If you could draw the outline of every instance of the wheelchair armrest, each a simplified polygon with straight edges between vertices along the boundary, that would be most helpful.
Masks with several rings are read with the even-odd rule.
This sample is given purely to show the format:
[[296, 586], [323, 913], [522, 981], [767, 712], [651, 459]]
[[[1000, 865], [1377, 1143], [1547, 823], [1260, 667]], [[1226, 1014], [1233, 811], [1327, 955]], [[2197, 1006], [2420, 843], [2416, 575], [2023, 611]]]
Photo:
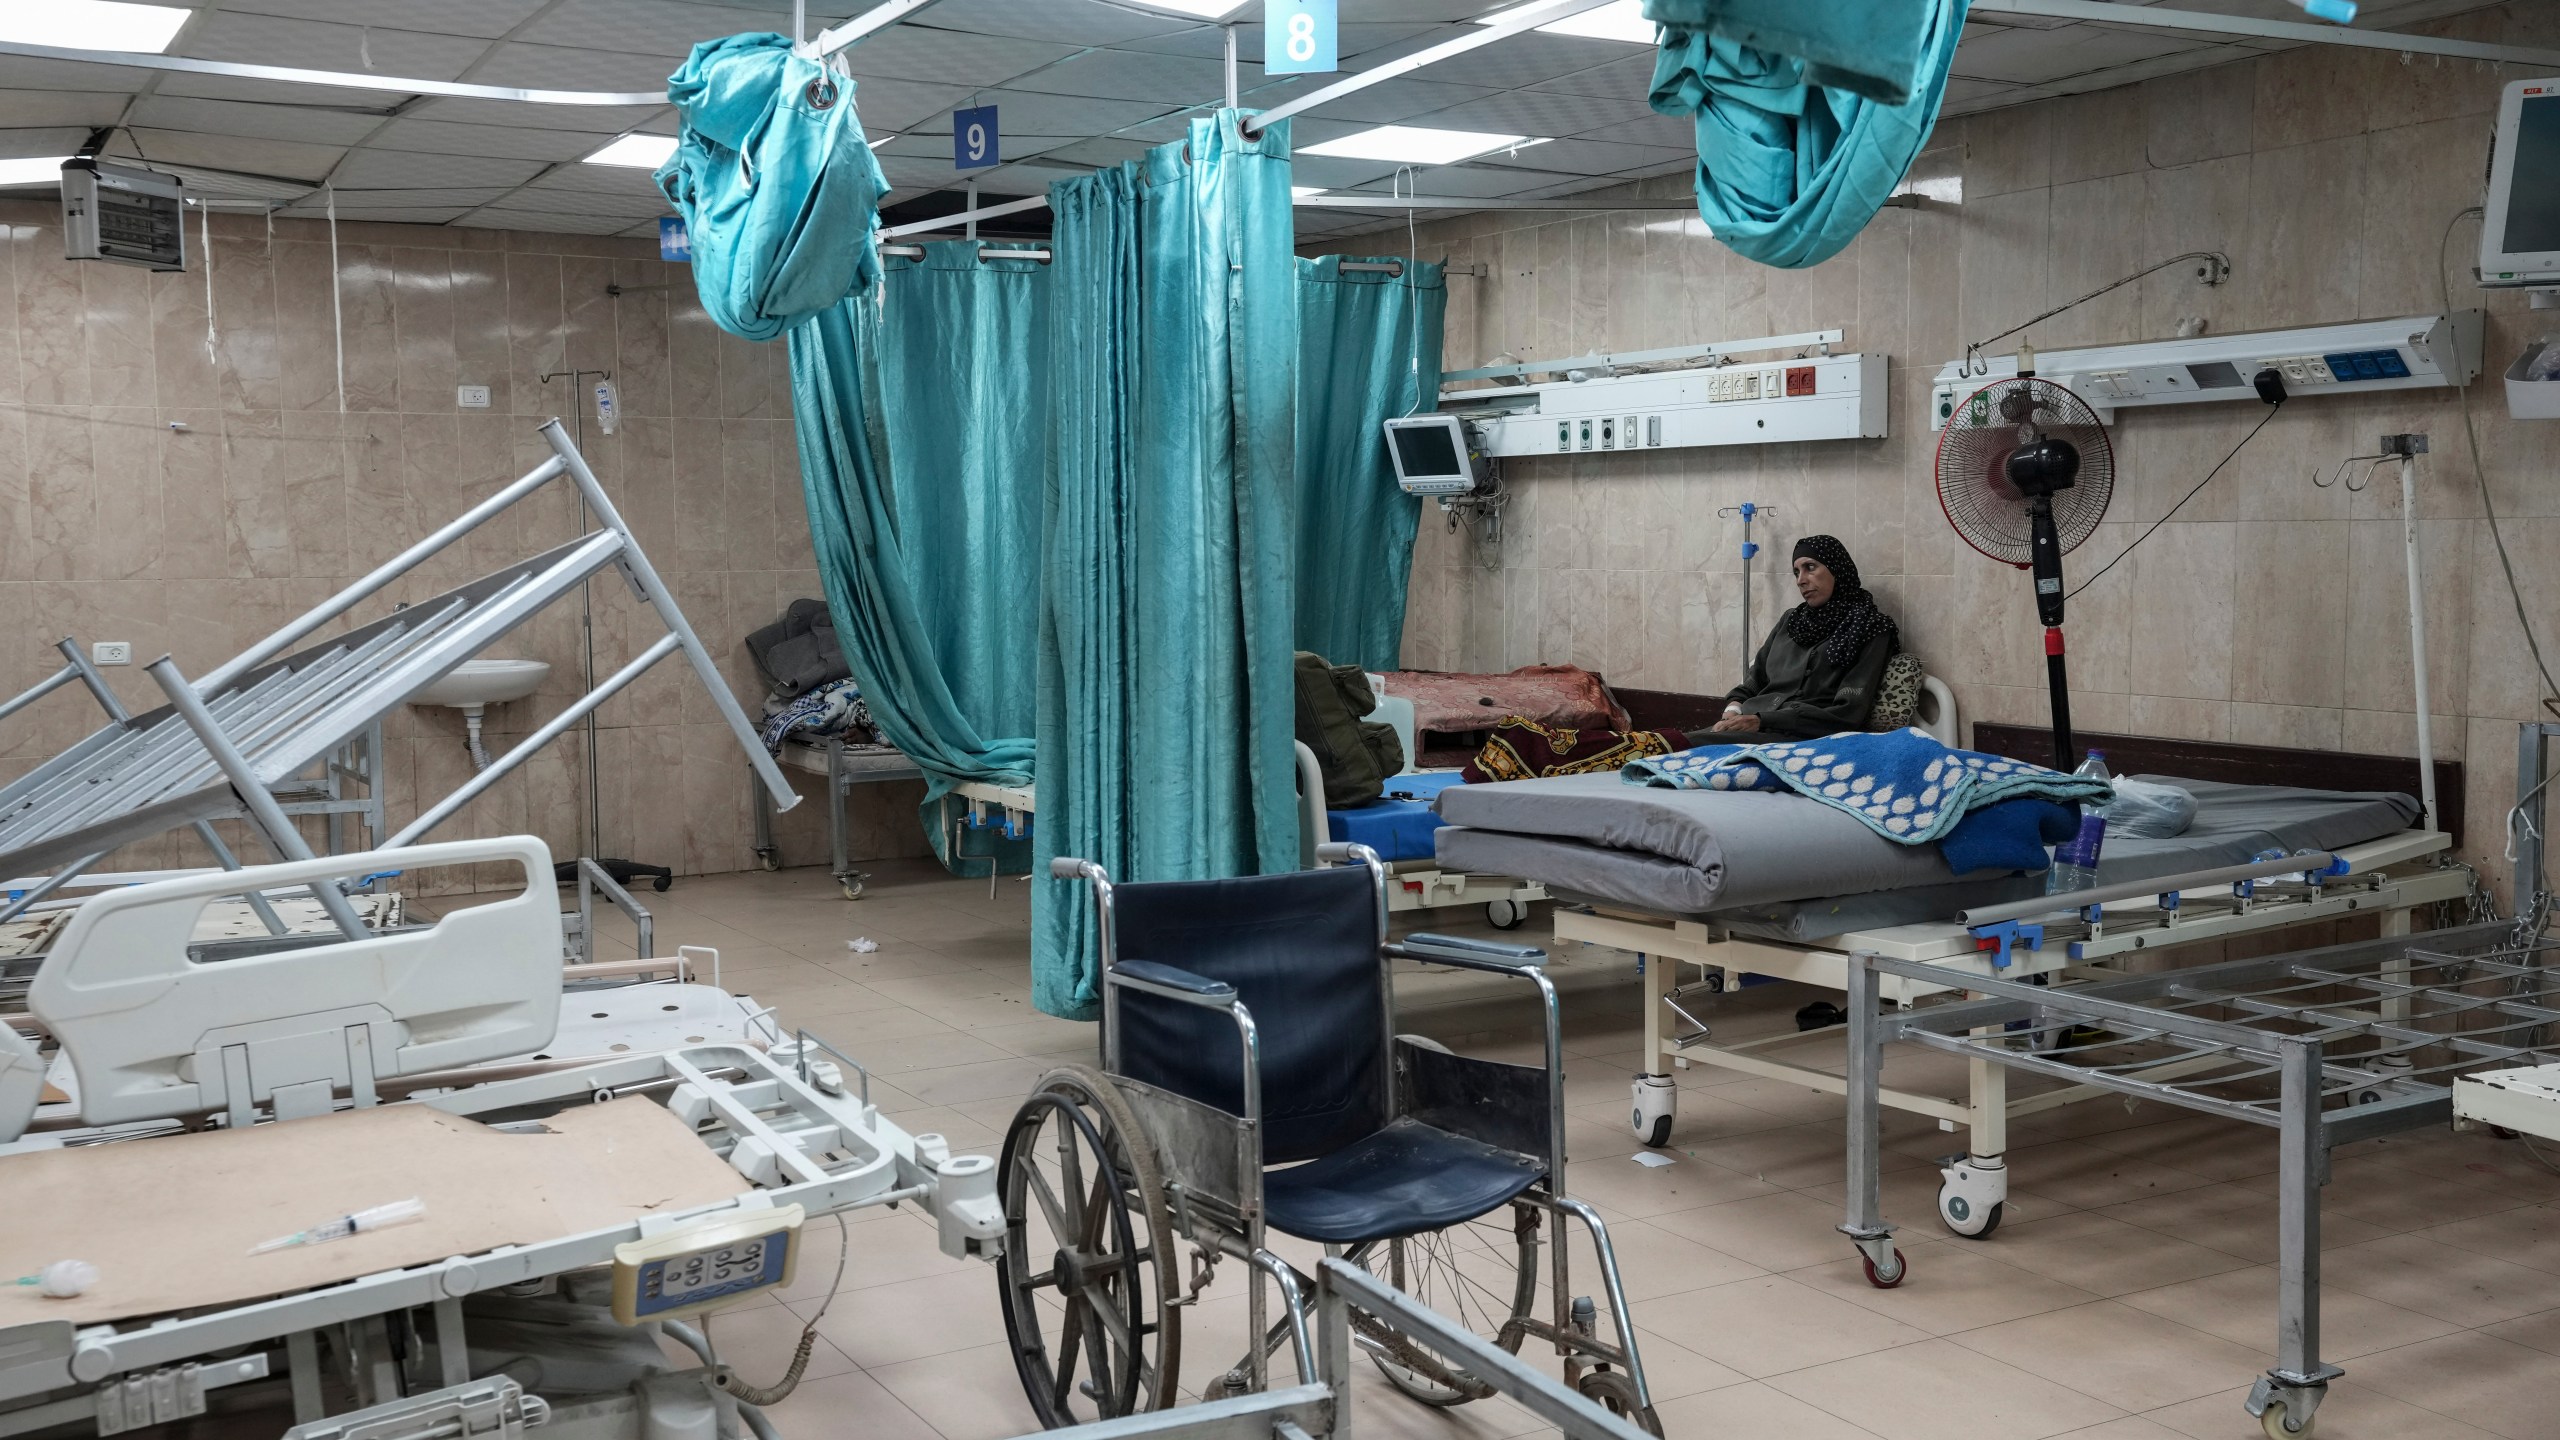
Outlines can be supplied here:
[[1105, 972], [1105, 982], [1208, 1008], [1230, 1009], [1236, 1005], [1237, 993], [1233, 986], [1164, 963], [1135, 959], [1122, 959]]
[[1541, 963], [1547, 958], [1544, 950], [1470, 938], [1418, 932], [1387, 948], [1396, 957], [1459, 965], [1463, 967], [1509, 971]]

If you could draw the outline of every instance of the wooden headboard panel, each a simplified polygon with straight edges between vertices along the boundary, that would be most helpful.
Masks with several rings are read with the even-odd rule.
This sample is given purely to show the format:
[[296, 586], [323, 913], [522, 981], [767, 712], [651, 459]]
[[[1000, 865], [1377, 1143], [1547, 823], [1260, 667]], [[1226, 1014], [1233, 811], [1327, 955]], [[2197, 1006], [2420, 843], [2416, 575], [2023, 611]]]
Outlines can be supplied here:
[[[2396, 791], [2416, 796], [2420, 789], [2417, 761], [2411, 758], [2283, 748], [2195, 740], [2080, 732], [2073, 737], [2081, 748], [2105, 751], [2109, 767], [2116, 774], [2156, 774], [2222, 782], [2279, 785], [2343, 791]], [[1972, 725], [1972, 749], [2041, 764], [2052, 763], [2052, 737], [2048, 728], [1979, 722]], [[2439, 828], [2461, 843], [2465, 795], [2462, 763], [2441, 761], [2435, 764]]]

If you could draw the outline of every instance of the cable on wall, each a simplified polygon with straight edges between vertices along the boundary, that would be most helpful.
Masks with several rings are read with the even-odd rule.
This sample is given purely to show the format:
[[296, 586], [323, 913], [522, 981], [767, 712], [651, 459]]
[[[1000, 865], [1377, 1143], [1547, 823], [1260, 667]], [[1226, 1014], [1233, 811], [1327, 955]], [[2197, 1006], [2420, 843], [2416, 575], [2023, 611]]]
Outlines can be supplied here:
[[329, 228], [332, 281], [333, 328], [335, 336], [337, 397], [339, 413], [343, 417], [346, 412], [343, 313], [337, 214], [335, 207], [334, 185], [324, 184], [327, 220]]

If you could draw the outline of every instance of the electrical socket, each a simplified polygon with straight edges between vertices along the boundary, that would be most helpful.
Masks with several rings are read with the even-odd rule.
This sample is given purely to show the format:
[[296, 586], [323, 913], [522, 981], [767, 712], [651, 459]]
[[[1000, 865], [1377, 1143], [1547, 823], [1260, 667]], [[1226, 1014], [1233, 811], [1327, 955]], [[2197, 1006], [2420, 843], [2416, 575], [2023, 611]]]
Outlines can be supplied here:
[[101, 641], [93, 644], [93, 663], [103, 666], [124, 666], [132, 663], [132, 647], [130, 642], [113, 642]]

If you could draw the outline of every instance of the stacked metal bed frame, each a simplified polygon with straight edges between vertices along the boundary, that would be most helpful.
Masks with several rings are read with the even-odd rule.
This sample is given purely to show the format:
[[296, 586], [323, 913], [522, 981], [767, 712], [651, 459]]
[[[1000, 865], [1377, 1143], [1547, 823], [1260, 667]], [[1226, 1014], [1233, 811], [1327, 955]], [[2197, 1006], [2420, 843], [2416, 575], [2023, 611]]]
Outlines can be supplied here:
[[[1961, 1057], [1977, 1070], [2012, 1071], [2265, 1127], [2278, 1136], [2278, 1363], [2257, 1379], [2244, 1405], [2271, 1440], [2305, 1436], [2339, 1367], [2320, 1358], [2321, 1192], [2335, 1147], [2453, 1121], [2457, 1083], [2483, 1072], [2560, 1064], [2560, 947], [2544, 931], [2552, 903], [2542, 843], [2547, 759], [2560, 724], [2525, 723], [2519, 748], [2515, 893], [2521, 918], [2150, 974], [2074, 971], [2063, 984], [2031, 984], [2020, 978], [1965, 977], [1962, 999], [1884, 1010], [1890, 986], [1902, 994], [1948, 994], [1944, 969], [1864, 951], [1848, 969], [1848, 1202], [1842, 1229], [1859, 1249], [1871, 1284], [1892, 1289], [1909, 1273], [1882, 1211], [1880, 1153], [1884, 1050], [1898, 1041]], [[1987, 1238], [1999, 1219], [1991, 1214], [1975, 1234]]]
[[[539, 427], [551, 458], [200, 679], [188, 677], [166, 656], [146, 668], [168, 703], [138, 716], [127, 711], [73, 641], [60, 642], [66, 666], [0, 707], [0, 719], [78, 681], [106, 713], [107, 724], [0, 792], [0, 876], [47, 874], [0, 903], [0, 922], [15, 918], [91, 869], [117, 848], [182, 827], [193, 831], [224, 870], [241, 868], [212, 822], [244, 818], [280, 861], [312, 858], [294, 817], [327, 814], [333, 851], [345, 843], [340, 824], [351, 814], [365, 822], [365, 848], [394, 849], [417, 842], [667, 656], [681, 652], [743, 750], [772, 804], [787, 809], [798, 801], [663, 580], [558, 419]], [[410, 697], [609, 568], [617, 570], [666, 628], [663, 636], [505, 753], [387, 837], [380, 766], [382, 721]], [[597, 527], [558, 547], [312, 644], [365, 603], [564, 475]], [[365, 928], [341, 888], [321, 887], [312, 892], [337, 930], [353, 938]], [[647, 930], [648, 916], [608, 878], [582, 865], [582, 886], [595, 885]], [[247, 900], [270, 935], [287, 932], [264, 897]], [[346, 794], [348, 780], [365, 787], [361, 798]]]

